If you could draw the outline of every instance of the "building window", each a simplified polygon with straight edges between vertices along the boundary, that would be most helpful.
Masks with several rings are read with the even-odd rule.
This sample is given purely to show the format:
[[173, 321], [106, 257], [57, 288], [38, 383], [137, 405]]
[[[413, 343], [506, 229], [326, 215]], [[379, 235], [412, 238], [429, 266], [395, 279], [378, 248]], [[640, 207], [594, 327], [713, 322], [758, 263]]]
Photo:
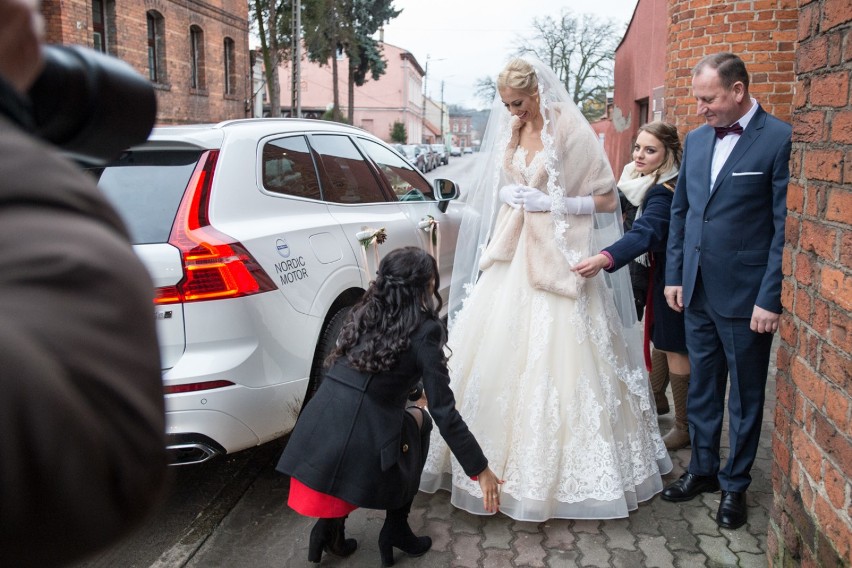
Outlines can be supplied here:
[[192, 89], [203, 90], [206, 86], [204, 70], [204, 35], [202, 29], [196, 25], [190, 26], [190, 60], [191, 70], [190, 85]]
[[148, 53], [149, 79], [153, 82], [162, 84], [166, 84], [165, 51], [165, 31], [164, 18], [159, 12], [153, 11], [147, 11]]
[[224, 73], [225, 95], [234, 95], [236, 91], [236, 73], [235, 50], [235, 44], [233, 39], [226, 37], [224, 40]]
[[92, 0], [92, 17], [93, 39], [93, 48], [98, 51], [106, 53], [107, 49], [107, 40], [105, 26], [106, 19], [105, 8], [103, 0]]
[[638, 114], [639, 126], [641, 126], [648, 123], [649, 111], [649, 98], [645, 98], [640, 100], [636, 101]]
[[98, 51], [115, 55], [116, 50], [114, 45], [115, 31], [115, 9], [114, 0], [92, 0], [92, 9], [91, 13], [92, 29], [92, 47]]

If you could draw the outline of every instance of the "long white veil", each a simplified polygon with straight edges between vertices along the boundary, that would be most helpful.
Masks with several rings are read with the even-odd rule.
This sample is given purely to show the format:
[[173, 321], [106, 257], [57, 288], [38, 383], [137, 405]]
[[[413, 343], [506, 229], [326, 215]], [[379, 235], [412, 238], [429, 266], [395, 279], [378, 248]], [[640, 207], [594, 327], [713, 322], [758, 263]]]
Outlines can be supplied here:
[[[620, 208], [611, 213], [595, 213], [594, 228], [587, 250], [574, 250], [564, 243], [564, 235], [570, 230], [571, 216], [564, 214], [564, 197], [599, 193], [607, 188], [586, 187], [583, 181], [595, 177], [584, 173], [605, 166], [611, 176], [612, 171], [598, 138], [553, 71], [533, 56], [523, 55], [523, 59], [533, 66], [537, 75], [540, 100], [540, 112], [546, 121], [542, 133], [548, 178], [547, 187], [552, 199], [553, 236], [571, 266], [588, 255], [596, 253], [622, 236], [623, 228]], [[511, 135], [511, 116], [497, 93], [492, 104], [471, 186], [463, 194], [462, 199], [466, 205], [459, 232], [450, 290], [448, 310], [451, 328], [480, 274], [479, 263], [484, 249], [491, 239], [496, 217], [502, 204], [498, 199], [497, 189], [510, 182], [503, 170], [503, 156]], [[596, 278], [603, 278], [611, 292], [617, 314], [624, 331], [624, 340], [629, 346], [630, 361], [625, 362], [631, 367], [642, 366], [641, 341], [628, 271], [623, 269], [611, 274], [601, 272]], [[568, 123], [570, 132], [554, 132], [558, 121], [562, 130]], [[612, 176], [610, 185], [614, 190], [616, 177]], [[621, 330], [613, 330], [616, 338]]]

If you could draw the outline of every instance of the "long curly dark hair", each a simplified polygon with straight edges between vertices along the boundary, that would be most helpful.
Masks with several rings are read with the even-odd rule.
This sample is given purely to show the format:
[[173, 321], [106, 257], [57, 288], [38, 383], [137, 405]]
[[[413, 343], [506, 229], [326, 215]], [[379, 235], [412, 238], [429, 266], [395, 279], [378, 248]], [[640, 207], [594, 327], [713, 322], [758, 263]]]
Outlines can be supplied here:
[[410, 335], [427, 319], [439, 320], [443, 302], [438, 292], [440, 281], [436, 260], [430, 255], [417, 247], [403, 247], [390, 252], [380, 261], [377, 277], [370, 285], [362, 298], [351, 309], [345, 321], [335, 347], [326, 360], [326, 366], [330, 366], [338, 357], [345, 356], [351, 367], [364, 372], [377, 372], [390, 370], [397, 362], [399, 355], [410, 347]]

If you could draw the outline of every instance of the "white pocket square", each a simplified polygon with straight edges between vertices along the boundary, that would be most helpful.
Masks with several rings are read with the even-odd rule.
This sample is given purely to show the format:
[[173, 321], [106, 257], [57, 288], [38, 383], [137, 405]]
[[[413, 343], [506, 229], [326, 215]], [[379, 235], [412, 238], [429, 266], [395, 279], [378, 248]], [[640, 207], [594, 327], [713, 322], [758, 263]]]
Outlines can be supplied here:
[[763, 175], [763, 172], [734, 172], [733, 171], [732, 176], [736, 177], [739, 176], [746, 176]]

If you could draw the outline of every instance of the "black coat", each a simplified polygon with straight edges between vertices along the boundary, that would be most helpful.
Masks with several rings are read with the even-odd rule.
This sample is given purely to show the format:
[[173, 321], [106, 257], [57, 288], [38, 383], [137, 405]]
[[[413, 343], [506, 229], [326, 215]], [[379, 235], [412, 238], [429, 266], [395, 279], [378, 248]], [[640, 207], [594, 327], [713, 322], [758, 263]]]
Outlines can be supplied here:
[[488, 463], [479, 445], [456, 409], [454, 396], [449, 387], [449, 375], [442, 357], [443, 330], [439, 321], [427, 320], [411, 334], [411, 347], [400, 355], [397, 365], [389, 371], [371, 374], [353, 370], [342, 357], [329, 370], [315, 395], [303, 410], [278, 464], [278, 471], [290, 475], [314, 490], [335, 496], [357, 506], [376, 509], [398, 508], [413, 496], [418, 486], [422, 463], [411, 465], [410, 447], [418, 445], [405, 426], [405, 407], [409, 391], [421, 380], [429, 402], [429, 411], [445, 440], [467, 474], [472, 476], [483, 472]]
[[643, 253], [647, 252], [653, 261], [653, 272], [651, 276], [651, 291], [654, 320], [651, 338], [655, 348], [667, 351], [686, 352], [684, 320], [683, 313], [676, 312], [669, 307], [664, 296], [664, 281], [666, 266], [666, 253], [670, 219], [670, 211], [673, 198], [673, 191], [662, 184], [657, 184], [647, 191], [643, 202], [642, 213], [634, 222], [631, 228], [621, 239], [604, 249], [612, 255], [615, 264], [608, 271], [618, 270]]

